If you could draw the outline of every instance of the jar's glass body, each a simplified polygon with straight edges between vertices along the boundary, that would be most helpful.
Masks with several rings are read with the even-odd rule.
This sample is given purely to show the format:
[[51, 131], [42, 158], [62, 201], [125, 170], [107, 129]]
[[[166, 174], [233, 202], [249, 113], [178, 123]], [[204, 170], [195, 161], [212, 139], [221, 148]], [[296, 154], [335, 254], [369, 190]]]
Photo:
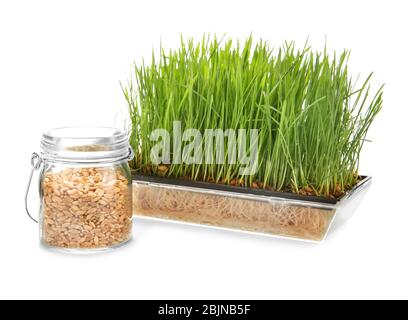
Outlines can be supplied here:
[[40, 237], [43, 244], [49, 247], [72, 250], [85, 249], [88, 253], [90, 249], [101, 250], [112, 248], [120, 245], [130, 240], [132, 232], [132, 184], [131, 175], [127, 159], [117, 162], [108, 162], [87, 164], [70, 162], [45, 161], [40, 181], [41, 208], [40, 213]]

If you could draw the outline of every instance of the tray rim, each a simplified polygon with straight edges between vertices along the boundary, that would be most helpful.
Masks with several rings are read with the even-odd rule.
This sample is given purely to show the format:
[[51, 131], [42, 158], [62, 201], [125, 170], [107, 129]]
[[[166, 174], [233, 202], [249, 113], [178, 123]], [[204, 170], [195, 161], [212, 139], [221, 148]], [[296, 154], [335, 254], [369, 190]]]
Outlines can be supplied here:
[[286, 192], [273, 191], [262, 189], [256, 189], [245, 187], [235, 186], [199, 181], [193, 181], [189, 180], [165, 177], [151, 176], [136, 174], [132, 174], [132, 181], [137, 181], [160, 184], [171, 186], [195, 188], [203, 190], [220, 191], [248, 195], [260, 196], [274, 198], [278, 198], [297, 201], [334, 205], [342, 203], [357, 193], [372, 180], [372, 176], [360, 176], [360, 181], [351, 189], [338, 198], [334, 198], [315, 196], [309, 196]]

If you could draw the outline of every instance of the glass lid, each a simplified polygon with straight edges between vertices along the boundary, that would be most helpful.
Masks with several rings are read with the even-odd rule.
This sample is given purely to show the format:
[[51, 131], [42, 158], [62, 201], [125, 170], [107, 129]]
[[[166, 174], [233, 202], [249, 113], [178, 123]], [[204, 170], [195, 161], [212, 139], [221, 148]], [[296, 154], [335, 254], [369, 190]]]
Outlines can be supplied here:
[[105, 160], [108, 161], [121, 160], [127, 158], [132, 153], [129, 144], [126, 133], [120, 129], [107, 127], [64, 127], [52, 129], [43, 134], [41, 144], [43, 158], [50, 160], [70, 160], [84, 162], [101, 161]]

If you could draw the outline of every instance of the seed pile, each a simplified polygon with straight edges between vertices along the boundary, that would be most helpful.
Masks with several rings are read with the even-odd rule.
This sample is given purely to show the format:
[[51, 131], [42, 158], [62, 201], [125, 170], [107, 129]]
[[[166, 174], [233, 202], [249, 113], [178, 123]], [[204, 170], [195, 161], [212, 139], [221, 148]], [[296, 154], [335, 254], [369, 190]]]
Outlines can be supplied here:
[[98, 248], [109, 247], [123, 242], [129, 239], [131, 234], [131, 218], [132, 214], [131, 185], [121, 169], [99, 167], [101, 168], [69, 168], [59, 172], [46, 172], [43, 181], [44, 205], [43, 228], [43, 240], [46, 244], [54, 247], [71, 248]]

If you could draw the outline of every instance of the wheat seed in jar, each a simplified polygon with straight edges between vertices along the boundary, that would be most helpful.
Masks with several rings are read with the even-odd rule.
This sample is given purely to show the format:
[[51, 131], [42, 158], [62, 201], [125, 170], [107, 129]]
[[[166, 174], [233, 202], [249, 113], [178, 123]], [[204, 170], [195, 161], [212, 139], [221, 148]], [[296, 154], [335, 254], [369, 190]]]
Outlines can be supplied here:
[[131, 233], [131, 196], [129, 192], [129, 181], [121, 168], [93, 168], [65, 169], [59, 172], [47, 172], [44, 176], [43, 182], [44, 204], [43, 239], [44, 243], [51, 246], [66, 248], [96, 248], [111, 247], [129, 240]]
[[131, 239], [132, 231], [132, 190], [131, 175], [128, 163], [133, 157], [133, 153], [129, 146], [127, 135], [119, 129], [99, 127], [72, 127], [54, 129], [43, 135], [41, 146], [42, 151], [40, 155], [36, 154], [37, 164], [33, 168], [38, 169], [42, 166], [40, 181], [41, 208], [39, 219], [41, 243], [48, 247], [84, 252], [104, 250], [118, 247]]

